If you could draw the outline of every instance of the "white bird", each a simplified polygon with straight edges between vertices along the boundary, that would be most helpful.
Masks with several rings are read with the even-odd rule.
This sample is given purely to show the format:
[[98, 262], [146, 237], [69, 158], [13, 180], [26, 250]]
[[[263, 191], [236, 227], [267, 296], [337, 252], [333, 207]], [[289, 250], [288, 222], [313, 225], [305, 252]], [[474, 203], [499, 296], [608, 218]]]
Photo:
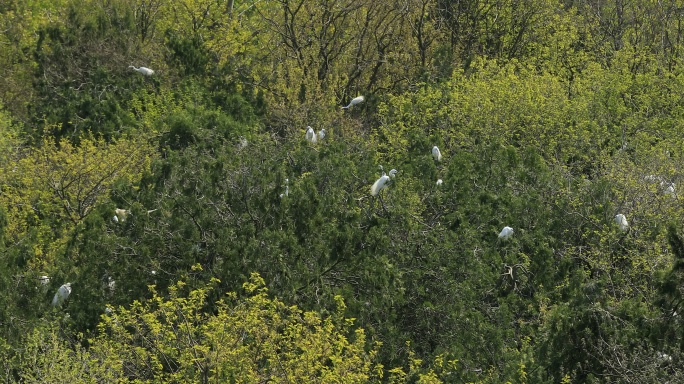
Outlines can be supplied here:
[[348, 109], [352, 106], [354, 106], [364, 101], [365, 100], [364, 96], [358, 96], [354, 98], [350, 101], [350, 103], [346, 107], [342, 107], [342, 109]]
[[110, 276], [108, 276], [107, 279], [107, 286], [111, 291], [115, 290], [116, 285], [116, 281]]
[[615, 221], [618, 225], [621, 231], [627, 231], [629, 227], [629, 225], [625, 215], [621, 214], [617, 214], [615, 217]]
[[145, 67], [141, 67], [137, 68], [131, 65], [129, 68], [133, 68], [136, 71], [146, 76], [151, 76], [155, 73], [154, 72], [152, 69]]
[[49, 277], [44, 275], [45, 276], [40, 276], [39, 279], [41, 283], [41, 285], [45, 285], [49, 284], [50, 279]]
[[390, 178], [389, 176], [383, 174], [372, 186], [371, 189], [371, 194], [372, 196], [376, 196], [380, 191], [386, 187], [388, 182], [389, 182]]
[[442, 158], [441, 152], [437, 146], [434, 146], [432, 149], [432, 155], [435, 161], [441, 162]]
[[438, 179], [436, 183], [437, 186], [441, 186], [443, 184], [443, 180], [442, 179]]
[[61, 286], [56, 293], [54, 297], [52, 302], [52, 306], [58, 306], [62, 304], [69, 296], [70, 295], [72, 290], [71, 287], [71, 283], [66, 283]]
[[395, 169], [391, 169], [393, 170], [390, 170], [389, 174], [388, 174], [391, 179], [393, 179], [397, 176], [395, 175], [399, 172]]
[[675, 191], [675, 187], [674, 183], [672, 183], [666, 188], [665, 193], [666, 195], [670, 195], [674, 194]]
[[499, 234], [498, 237], [504, 240], [507, 240], [514, 232], [514, 231], [511, 227], [505, 226]]
[[661, 186], [667, 186], [664, 191], [665, 194], [668, 195], [673, 195], [675, 192], [675, 184], [673, 183], [667, 182], [663, 181], [665, 182], [661, 182]]
[[310, 142], [315, 142], [315, 133], [312, 127], [311, 126], [307, 126], [306, 136], [306, 140]]
[[286, 178], [285, 181], [285, 192], [282, 194], [280, 194], [280, 198], [287, 197], [289, 194], [289, 179]]
[[238, 149], [243, 149], [248, 146], [248, 142], [244, 137], [240, 136], [239, 140]]
[[323, 129], [318, 132], [318, 139], [322, 141], [325, 137], [326, 135], [326, 131], [327, 130]]
[[117, 208], [116, 210], [115, 208], [115, 215], [113, 219], [115, 222], [124, 221], [125, 221], [126, 218], [129, 213], [130, 215], [130, 211], [129, 210], [121, 209]]

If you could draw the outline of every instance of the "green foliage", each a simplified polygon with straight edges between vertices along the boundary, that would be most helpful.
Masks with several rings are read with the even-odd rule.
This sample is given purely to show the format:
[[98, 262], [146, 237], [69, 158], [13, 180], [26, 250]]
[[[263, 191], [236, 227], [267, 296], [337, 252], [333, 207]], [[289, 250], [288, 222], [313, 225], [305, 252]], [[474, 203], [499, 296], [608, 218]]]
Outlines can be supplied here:
[[[341, 297], [335, 297], [337, 309], [329, 317], [310, 311], [306, 312], [270, 297], [263, 279], [257, 274], [252, 274], [249, 281], [243, 285], [246, 296], [239, 299], [235, 293], [230, 293], [213, 303], [215, 310], [209, 313], [204, 310], [218, 280], [214, 280], [208, 286], [187, 292], [185, 284], [179, 282], [170, 289], [170, 297], [162, 298], [152, 289], [152, 298], [144, 302], [135, 301], [129, 309], [117, 308], [102, 316], [96, 336], [88, 339], [89, 349], [70, 345], [59, 337], [55, 327], [39, 327], [25, 338], [18, 365], [13, 366], [14, 375], [23, 382], [111, 381], [128, 380], [139, 382], [191, 382], [214, 381], [249, 382], [265, 380], [277, 381], [376, 382], [383, 376], [383, 367], [375, 361], [380, 343], [368, 349], [364, 329], [353, 327], [354, 319], [344, 318], [345, 304]], [[440, 383], [434, 373], [426, 372], [420, 382]], [[419, 374], [418, 360], [411, 363], [411, 375]], [[398, 368], [391, 371], [395, 375], [407, 376]]]
[[[680, 16], [673, 4], [561, 2], [545, 0], [409, 0], [401, 4], [364, 0], [233, 1], [193, 0], [71, 0], [14, 2], [0, 5], [1, 50], [0, 173], [0, 303], [0, 362], [13, 380], [54, 382], [78, 375], [77, 366], [91, 367], [83, 381], [125, 379], [182, 381], [206, 378], [293, 381], [333, 381], [344, 366], [359, 374], [348, 381], [587, 382], [677, 380], [681, 375], [681, 231], [684, 214], [680, 191], [684, 161]], [[48, 305], [57, 287], [72, 281], [73, 295], [58, 309]], [[254, 338], [235, 339], [235, 349], [219, 338], [246, 330], [266, 341], [259, 350]], [[383, 173], [400, 171], [376, 197], [369, 188]], [[304, 140], [307, 125], [329, 134], [316, 145]], [[360, 93], [367, 101], [348, 110], [339, 108]], [[618, 212], [627, 216], [629, 229], [622, 232], [613, 219]], [[267, 283], [252, 281], [250, 293], [240, 287], [256, 271]], [[146, 78], [127, 66], [150, 66], [156, 74]], [[515, 228], [510, 240], [496, 238], [503, 225]], [[53, 360], [63, 362], [51, 375], [41, 369]], [[437, 144], [444, 157], [437, 163], [429, 152]], [[301, 311], [266, 296], [265, 286], [278, 297]], [[39, 284], [42, 274], [52, 277], [48, 285]], [[100, 317], [109, 305], [116, 315]], [[356, 333], [344, 318], [355, 318]]]

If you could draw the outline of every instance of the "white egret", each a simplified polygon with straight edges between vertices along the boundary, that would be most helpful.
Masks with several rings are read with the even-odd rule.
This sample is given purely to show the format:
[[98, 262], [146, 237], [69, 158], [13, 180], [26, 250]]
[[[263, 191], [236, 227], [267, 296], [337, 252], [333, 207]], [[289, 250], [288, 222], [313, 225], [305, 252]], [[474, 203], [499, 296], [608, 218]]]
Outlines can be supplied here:
[[306, 140], [310, 142], [314, 142], [315, 134], [315, 133], [312, 127], [311, 126], [307, 126], [306, 136]]
[[665, 194], [668, 195], [673, 195], [675, 192], [675, 184], [670, 182], [663, 181], [661, 184], [662, 187], [666, 187], [664, 191]]
[[141, 67], [137, 68], [131, 65], [131, 66], [128, 67], [131, 68], [140, 73], [146, 76], [152, 76], [154, 73], [155, 72], [151, 69], [146, 67]]
[[623, 231], [627, 231], [629, 227], [629, 225], [625, 215], [621, 214], [617, 214], [615, 217], [615, 221], [618, 225], [620, 230]]
[[54, 297], [52, 302], [52, 306], [58, 306], [62, 304], [69, 296], [70, 295], [72, 290], [71, 287], [71, 283], [66, 283], [61, 286], [56, 293]]
[[372, 196], [376, 196], [380, 191], [386, 187], [388, 182], [389, 182], [390, 178], [389, 176], [383, 174], [372, 186], [371, 189], [371, 194]]
[[289, 194], [289, 180], [287, 177], [285, 180], [285, 192], [282, 194], [280, 194], [280, 198], [287, 197]]
[[118, 208], [116, 209], [115, 210], [115, 215], [113, 219], [115, 222], [124, 221], [125, 221], [126, 217], [130, 214], [130, 211], [128, 210]]
[[352, 106], [354, 106], [364, 101], [365, 100], [364, 96], [361, 95], [354, 98], [350, 101], [349, 105], [345, 106], [347, 107], [342, 107], [342, 109], [348, 109]]
[[511, 227], [505, 226], [499, 234], [498, 237], [504, 240], [507, 240], [514, 232], [514, 231]]
[[666, 188], [665, 193], [666, 195], [670, 195], [674, 194], [675, 191], [675, 187], [674, 183], [672, 183]]
[[658, 351], [657, 354], [658, 359], [662, 362], [671, 362], [673, 357], [665, 353]]
[[44, 275], [45, 276], [40, 276], [39, 279], [41, 283], [41, 285], [45, 285], [49, 284], [50, 280], [50, 278], [49, 277]]
[[117, 216], [115, 214], [112, 219], [112, 221], [116, 222], [117, 224], [119, 221], [119, 220]]
[[441, 186], [443, 184], [443, 180], [442, 179], [438, 179], [436, 183], [436, 186]]
[[239, 150], [246, 148], [248, 145], [248, 141], [242, 136], [240, 136], [239, 140], [238, 149], [241, 149]]
[[438, 147], [436, 146], [435, 145], [432, 149], [432, 155], [435, 161], [441, 162], [442, 158], [442, 155]]
[[322, 141], [325, 137], [326, 135], [326, 131], [325, 129], [321, 129], [318, 133], [318, 139]]
[[391, 179], [393, 179], [397, 176], [395, 175], [399, 172], [395, 169], [391, 169], [393, 170], [390, 170], [389, 174], [388, 174]]

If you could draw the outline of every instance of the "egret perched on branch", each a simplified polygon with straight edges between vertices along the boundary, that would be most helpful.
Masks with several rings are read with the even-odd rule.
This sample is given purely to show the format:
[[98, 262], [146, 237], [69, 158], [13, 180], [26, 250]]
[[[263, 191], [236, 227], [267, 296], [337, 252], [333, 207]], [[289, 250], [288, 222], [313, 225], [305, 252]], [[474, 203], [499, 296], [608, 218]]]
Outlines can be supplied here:
[[399, 172], [395, 169], [391, 169], [393, 170], [390, 170], [389, 174], [388, 174], [391, 179], [393, 179], [397, 176], [395, 175]]
[[318, 133], [318, 139], [322, 141], [325, 137], [326, 135], [326, 131], [325, 129], [321, 129]]
[[246, 148], [248, 145], [248, 141], [242, 136], [240, 136], [239, 140], [238, 149], [241, 149], [239, 150]]
[[498, 237], [504, 240], [507, 240], [514, 232], [514, 231], [511, 227], [505, 226], [499, 234]]
[[664, 181], [662, 183], [661, 181], [661, 186], [664, 187], [666, 186], [664, 193], [667, 195], [673, 195], [675, 192], [675, 184], [670, 182]]
[[117, 208], [116, 210], [115, 208], [115, 216], [113, 217], [113, 221], [117, 222], [121, 221], [125, 221], [126, 218], [129, 213], [130, 215], [130, 211], [129, 210], [121, 209]]
[[307, 126], [306, 136], [306, 140], [310, 142], [315, 143], [316, 137], [315, 133], [312, 127], [311, 126]]
[[285, 192], [282, 194], [280, 194], [280, 198], [287, 197], [289, 194], [289, 179], [286, 178], [285, 181]]
[[107, 279], [107, 287], [110, 291], [114, 291], [116, 286], [116, 281], [110, 276], [108, 276]]
[[438, 179], [436, 182], [436, 186], [442, 186], [443, 182], [443, 180], [442, 179]]
[[137, 68], [131, 65], [131, 66], [128, 67], [131, 68], [140, 73], [146, 76], [152, 76], [154, 73], [155, 72], [151, 69], [146, 67], [141, 67]]
[[352, 106], [354, 106], [364, 101], [365, 100], [364, 96], [361, 95], [354, 98], [350, 101], [349, 105], [341, 108], [344, 109], [348, 109]]
[[382, 189], [386, 188], [387, 184], [390, 180], [389, 176], [383, 174], [372, 186], [371, 189], [371, 194], [372, 196], [376, 196]]
[[442, 158], [441, 152], [437, 146], [434, 146], [432, 149], [432, 155], [435, 161], [441, 162]]
[[617, 214], [615, 217], [615, 221], [618, 225], [620, 230], [624, 232], [628, 230], [629, 226], [628, 222], [624, 214]]
[[69, 296], [72, 290], [71, 287], [71, 283], [66, 283], [61, 286], [56, 293], [54, 297], [52, 302], [52, 306], [58, 306], [62, 304]]

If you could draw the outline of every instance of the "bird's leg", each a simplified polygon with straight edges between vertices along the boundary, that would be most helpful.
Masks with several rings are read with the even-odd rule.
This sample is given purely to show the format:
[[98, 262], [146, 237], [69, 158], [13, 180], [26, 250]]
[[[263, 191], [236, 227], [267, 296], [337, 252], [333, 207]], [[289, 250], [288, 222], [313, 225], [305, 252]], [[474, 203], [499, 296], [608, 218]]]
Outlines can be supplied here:
[[388, 211], [385, 205], [383, 200], [382, 199], [380, 192], [378, 195], [379, 199], [380, 202], [383, 209], [386, 215], [387, 213], [388, 215]]

